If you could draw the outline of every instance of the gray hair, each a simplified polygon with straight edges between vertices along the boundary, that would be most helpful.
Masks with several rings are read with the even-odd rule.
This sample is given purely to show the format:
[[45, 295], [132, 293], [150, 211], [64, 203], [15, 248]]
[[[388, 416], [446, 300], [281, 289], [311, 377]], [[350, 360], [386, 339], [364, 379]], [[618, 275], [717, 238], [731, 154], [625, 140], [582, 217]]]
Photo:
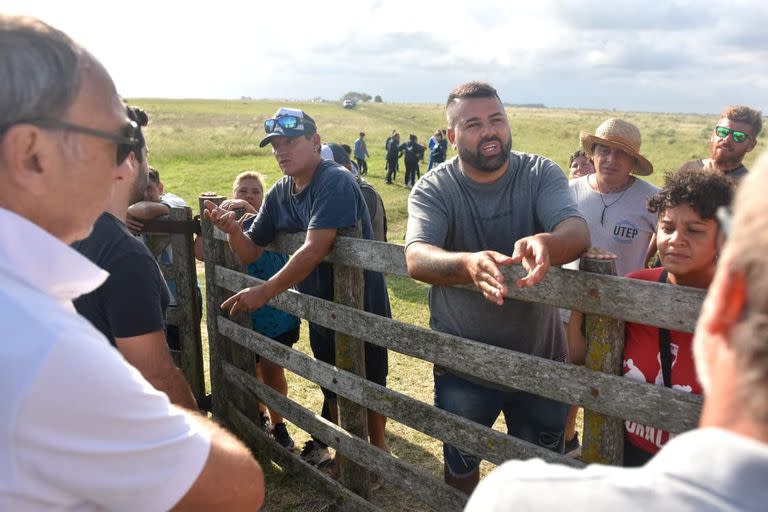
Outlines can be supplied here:
[[3, 78], [0, 82], [0, 136], [2, 129], [18, 121], [61, 116], [73, 103], [80, 88], [81, 78], [79, 63], [84, 50], [64, 33], [34, 18], [0, 14], [0, 74]]
[[753, 420], [764, 427], [768, 427], [768, 263], [765, 258], [768, 251], [768, 215], [765, 210], [765, 191], [768, 186], [768, 153], [764, 153], [750, 173], [738, 187], [732, 223], [733, 229], [725, 249], [728, 254], [729, 267], [744, 274], [747, 290], [746, 306], [743, 318], [733, 328], [731, 342], [740, 374], [739, 397]]

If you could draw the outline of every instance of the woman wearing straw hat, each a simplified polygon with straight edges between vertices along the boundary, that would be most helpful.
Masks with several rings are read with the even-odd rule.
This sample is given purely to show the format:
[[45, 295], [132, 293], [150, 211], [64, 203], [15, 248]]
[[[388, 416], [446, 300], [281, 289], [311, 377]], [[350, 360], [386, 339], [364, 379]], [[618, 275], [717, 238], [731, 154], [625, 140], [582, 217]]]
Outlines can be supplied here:
[[[597, 128], [594, 135], [582, 131], [580, 138], [582, 149], [593, 159], [595, 170], [593, 174], [570, 180], [569, 187], [577, 207], [586, 218], [593, 248], [588, 252], [593, 256], [605, 251], [615, 254], [617, 275], [623, 276], [630, 272], [644, 267], [651, 239], [656, 230], [657, 218], [645, 208], [647, 199], [658, 191], [657, 187], [636, 177], [650, 175], [653, 171], [653, 166], [640, 152], [641, 138], [639, 129], [635, 125], [620, 119], [608, 119]], [[574, 325], [570, 322], [567, 328], [571, 362], [582, 365], [584, 361], [584, 347], [572, 333], [580, 331], [580, 325]], [[576, 411], [575, 407], [571, 410], [566, 428], [566, 452], [578, 453], [579, 443], [574, 430]], [[568, 268], [578, 269], [579, 260], [564, 265]], [[567, 322], [571, 316], [565, 311], [562, 319]]]

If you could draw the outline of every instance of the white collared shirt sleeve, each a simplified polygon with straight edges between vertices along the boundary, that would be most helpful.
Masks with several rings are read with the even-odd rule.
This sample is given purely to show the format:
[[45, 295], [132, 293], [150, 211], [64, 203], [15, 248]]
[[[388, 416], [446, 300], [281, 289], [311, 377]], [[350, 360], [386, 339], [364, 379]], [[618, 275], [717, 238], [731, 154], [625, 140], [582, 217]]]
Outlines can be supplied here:
[[[195, 481], [206, 462], [210, 447], [210, 437], [186, 413], [172, 406], [165, 395], [156, 391], [136, 370], [125, 363], [119, 355], [95, 330], [77, 329], [80, 340], [70, 338], [75, 331], [63, 332], [42, 361], [16, 415], [12, 432], [16, 455], [12, 459], [16, 467], [17, 490], [49, 503], [88, 509], [127, 510], [168, 510], [183, 497]], [[72, 364], [77, 360], [84, 364]]]

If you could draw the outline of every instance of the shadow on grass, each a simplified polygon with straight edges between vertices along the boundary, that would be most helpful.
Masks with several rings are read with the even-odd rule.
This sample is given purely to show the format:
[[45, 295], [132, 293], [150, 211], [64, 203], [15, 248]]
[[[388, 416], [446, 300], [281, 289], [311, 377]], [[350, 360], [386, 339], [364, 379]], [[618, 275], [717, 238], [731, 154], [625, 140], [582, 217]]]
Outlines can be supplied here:
[[319, 486], [312, 480], [284, 470], [279, 466], [268, 461], [260, 460], [264, 472], [266, 487], [266, 497], [262, 512], [283, 512], [294, 511], [323, 512], [332, 510], [336, 500], [323, 492]]
[[[433, 475], [442, 475], [443, 465], [443, 460], [430, 450], [426, 449], [422, 443], [414, 442], [410, 439], [392, 432], [387, 432], [387, 442], [392, 452], [403, 461], [415, 466], [427, 473]], [[430, 437], [430, 441], [433, 441]]]
[[399, 300], [411, 303], [425, 305], [427, 301], [427, 294], [429, 289], [429, 285], [412, 279], [407, 277], [388, 275], [387, 280], [390, 296], [394, 295]]
[[[393, 454], [403, 462], [407, 463], [430, 475], [441, 478], [437, 475], [442, 475], [443, 461], [420, 442], [415, 442], [407, 437], [388, 430], [387, 435], [387, 442]], [[394, 511], [406, 510], [413, 511], [428, 511], [432, 510], [429, 506], [420, 501], [415, 497], [392, 483], [388, 482], [385, 475], [382, 475], [384, 485], [373, 494], [372, 502], [383, 510]], [[414, 432], [417, 438], [426, 435]]]
[[[306, 511], [317, 512], [335, 510], [336, 499], [324, 493], [321, 487], [312, 480], [284, 470], [276, 464], [261, 460], [267, 487], [267, 494], [263, 512], [290, 511]], [[388, 430], [387, 435], [387, 442], [392, 452], [404, 462], [413, 465], [434, 476], [442, 473], [442, 460], [419, 444]], [[388, 481], [384, 475], [382, 487], [373, 493], [371, 502], [384, 510], [391, 511], [407, 510], [412, 511], [430, 511], [429, 507]]]

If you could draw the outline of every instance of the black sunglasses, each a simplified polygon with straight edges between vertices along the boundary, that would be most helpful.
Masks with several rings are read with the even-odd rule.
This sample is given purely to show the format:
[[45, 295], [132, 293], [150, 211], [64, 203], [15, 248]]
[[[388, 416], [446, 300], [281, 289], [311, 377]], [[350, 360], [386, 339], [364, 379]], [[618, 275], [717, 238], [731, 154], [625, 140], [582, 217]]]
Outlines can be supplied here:
[[716, 126], [714, 129], [715, 134], [722, 139], [726, 139], [730, 133], [733, 141], [737, 143], [741, 143], [748, 139], [750, 135], [744, 132], [738, 131], [733, 130], [729, 128], [721, 126]]
[[40, 119], [20, 120], [0, 128], [0, 135], [12, 126], [19, 124], [28, 124], [45, 129], [61, 129], [92, 136], [112, 141], [117, 146], [116, 155], [116, 163], [119, 167], [132, 151], [139, 156], [142, 145], [138, 124], [130, 119], [121, 129], [119, 134], [115, 134], [54, 119], [44, 118]]
[[306, 123], [312, 126], [315, 126], [308, 119], [299, 117], [294, 115], [285, 115], [274, 118], [267, 119], [264, 123], [265, 133], [273, 133], [278, 126], [284, 129], [303, 129], [304, 127], [303, 123]]

